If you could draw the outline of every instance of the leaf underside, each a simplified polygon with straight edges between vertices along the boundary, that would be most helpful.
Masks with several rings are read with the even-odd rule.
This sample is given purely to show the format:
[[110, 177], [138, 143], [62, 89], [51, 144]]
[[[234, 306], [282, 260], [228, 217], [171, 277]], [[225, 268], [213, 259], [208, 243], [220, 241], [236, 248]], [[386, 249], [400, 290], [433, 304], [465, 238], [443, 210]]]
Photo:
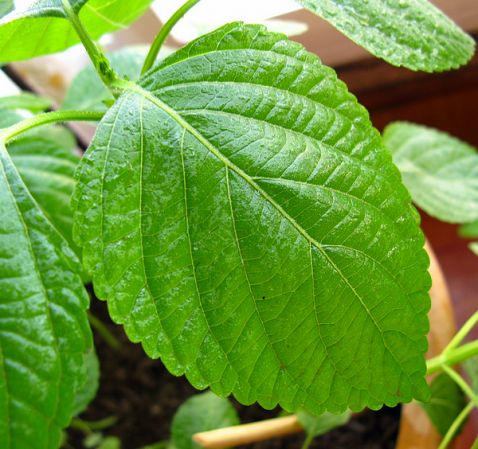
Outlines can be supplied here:
[[471, 58], [475, 50], [474, 40], [462, 30], [436, 7], [427, 0], [369, 0], [365, 1], [347, 0], [295, 0], [300, 4], [323, 18], [356, 43], [368, 50], [372, 54], [385, 60], [391, 64], [428, 72], [442, 71], [456, 68], [467, 63]]
[[366, 112], [333, 73], [314, 56], [281, 35], [266, 32], [263, 27], [233, 23], [195, 41], [164, 60], [122, 95], [101, 121], [94, 140], [80, 164], [74, 198], [76, 239], [83, 246], [85, 266], [92, 272], [97, 296], [107, 299], [111, 315], [151, 357], [160, 357], [172, 374], [185, 374], [196, 388], [209, 387], [221, 396], [233, 393], [244, 405], [257, 401], [268, 409], [279, 403], [287, 410], [305, 409], [316, 415], [325, 410], [343, 412], [348, 406], [355, 410], [428, 396], [428, 388], [424, 380], [429, 280], [424, 240], [417, 223], [417, 215], [377, 131], [372, 128]]
[[[39, 0], [23, 9], [15, 10], [0, 20], [0, 63], [23, 60], [38, 56], [60, 51], [81, 42], [66, 17], [61, 0]], [[70, 0], [73, 10], [78, 13], [81, 21], [93, 39], [97, 39], [102, 35], [125, 27], [142, 15], [153, 0], [139, 0], [132, 2], [128, 0]]]
[[403, 181], [409, 190], [415, 203], [429, 214], [443, 221], [454, 223], [468, 223], [478, 219], [478, 154], [473, 147], [447, 134], [431, 128], [404, 122], [398, 122], [390, 125], [384, 130], [384, 143], [392, 153], [393, 159], [402, 173]]
[[79, 262], [58, 232], [53, 228], [30, 195], [14, 166], [4, 146], [0, 150], [0, 401], [0, 449], [13, 448], [51, 449], [59, 447], [61, 429], [69, 425], [77, 392], [85, 382], [84, 354], [92, 345], [91, 337], [85, 310], [88, 306], [88, 297], [78, 275], [74, 274], [80, 270]]

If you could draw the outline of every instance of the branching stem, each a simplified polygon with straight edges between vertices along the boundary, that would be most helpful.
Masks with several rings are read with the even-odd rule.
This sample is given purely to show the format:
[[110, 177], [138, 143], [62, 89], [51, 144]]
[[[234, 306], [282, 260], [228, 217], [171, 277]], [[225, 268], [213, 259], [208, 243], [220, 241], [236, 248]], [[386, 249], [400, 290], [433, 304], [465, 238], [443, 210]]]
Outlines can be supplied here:
[[88, 312], [88, 319], [91, 325], [96, 331], [103, 339], [108, 346], [114, 350], [120, 349], [121, 345], [119, 341], [109, 330], [103, 322], [90, 312]]
[[444, 350], [444, 352], [449, 352], [453, 350], [463, 341], [473, 328], [478, 322], [478, 310], [470, 317], [457, 333]]
[[445, 365], [443, 368], [444, 372], [456, 383], [474, 404], [478, 409], [478, 397], [473, 390], [467, 383], [460, 374], [451, 368]]
[[102, 51], [98, 47], [89, 34], [81, 22], [78, 16], [72, 7], [69, 0], [62, 0], [63, 6], [68, 18], [75, 30], [90, 58], [96, 70], [104, 84], [109, 88], [114, 80], [118, 78], [116, 72], [112, 69], [108, 60]]
[[473, 340], [475, 341], [470, 342], [451, 350], [446, 351], [435, 357], [427, 361], [427, 374], [432, 374], [439, 371], [443, 370], [444, 365], [449, 367], [464, 361], [474, 356], [478, 355], [478, 340]]
[[170, 33], [170, 32], [175, 25], [193, 6], [199, 2], [199, 0], [189, 0], [179, 8], [168, 20], [161, 28], [159, 32], [156, 36], [153, 42], [147, 55], [142, 69], [141, 74], [143, 74], [150, 69], [153, 65], [164, 42]]

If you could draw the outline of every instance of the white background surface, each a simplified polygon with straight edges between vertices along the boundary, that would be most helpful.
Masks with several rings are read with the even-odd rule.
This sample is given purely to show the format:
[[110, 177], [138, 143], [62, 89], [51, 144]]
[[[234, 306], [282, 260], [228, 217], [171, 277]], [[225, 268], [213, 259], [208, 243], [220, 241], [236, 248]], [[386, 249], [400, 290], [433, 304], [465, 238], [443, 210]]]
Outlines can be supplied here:
[[[248, 22], [261, 22], [269, 18], [288, 13], [302, 8], [292, 0], [201, 0], [198, 4], [193, 7], [175, 27], [171, 34], [178, 42], [186, 42], [195, 38], [207, 30], [223, 25], [225, 23], [238, 20]], [[168, 19], [184, 2], [184, 0], [158, 0], [153, 3], [152, 8], [162, 22]]]

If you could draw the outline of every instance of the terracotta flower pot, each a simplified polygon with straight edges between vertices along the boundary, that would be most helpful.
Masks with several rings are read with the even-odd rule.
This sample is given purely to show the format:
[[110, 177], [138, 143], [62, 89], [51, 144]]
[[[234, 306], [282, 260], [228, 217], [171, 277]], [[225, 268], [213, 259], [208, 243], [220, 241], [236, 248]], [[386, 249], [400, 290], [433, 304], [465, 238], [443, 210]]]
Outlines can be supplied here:
[[[429, 346], [427, 358], [440, 354], [456, 332], [456, 327], [454, 315], [448, 288], [442, 271], [431, 246], [427, 243], [426, 247], [430, 258], [430, 271], [433, 281], [433, 285], [430, 291], [432, 306], [429, 314], [430, 324], [430, 330], [428, 338]], [[436, 449], [440, 443], [441, 437], [436, 430], [425, 412], [418, 403], [410, 403], [403, 406], [398, 439], [396, 449]]]

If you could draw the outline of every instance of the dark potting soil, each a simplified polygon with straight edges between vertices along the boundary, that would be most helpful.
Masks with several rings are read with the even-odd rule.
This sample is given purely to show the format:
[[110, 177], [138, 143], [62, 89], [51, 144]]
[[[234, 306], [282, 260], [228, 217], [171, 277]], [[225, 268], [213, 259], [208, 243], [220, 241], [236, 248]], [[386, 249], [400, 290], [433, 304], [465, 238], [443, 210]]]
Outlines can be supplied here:
[[[104, 435], [118, 436], [122, 443], [122, 449], [136, 449], [152, 443], [168, 439], [172, 417], [179, 406], [190, 396], [198, 392], [182, 377], [173, 377], [158, 360], [152, 360], [147, 357], [139, 344], [132, 344], [125, 335], [121, 326], [114, 325], [109, 318], [105, 303], [93, 299], [92, 304], [92, 313], [102, 321], [111, 332], [121, 343], [121, 348], [117, 351], [108, 346], [102, 337], [95, 333], [95, 342], [100, 363], [101, 377], [99, 390], [96, 398], [80, 417], [88, 422], [115, 416], [117, 422], [103, 431]], [[310, 449], [393, 449], [397, 437], [400, 412], [398, 408], [393, 409], [385, 408], [378, 412], [366, 411], [355, 417], [346, 425], [314, 440]], [[304, 439], [303, 433], [291, 436], [247, 446], [248, 449], [300, 449]], [[279, 410], [267, 411], [256, 405], [245, 407], [233, 401], [239, 413], [242, 422], [250, 422], [271, 418], [278, 415]], [[83, 449], [84, 434], [80, 431], [72, 429], [68, 431], [68, 444], [75, 449]]]

